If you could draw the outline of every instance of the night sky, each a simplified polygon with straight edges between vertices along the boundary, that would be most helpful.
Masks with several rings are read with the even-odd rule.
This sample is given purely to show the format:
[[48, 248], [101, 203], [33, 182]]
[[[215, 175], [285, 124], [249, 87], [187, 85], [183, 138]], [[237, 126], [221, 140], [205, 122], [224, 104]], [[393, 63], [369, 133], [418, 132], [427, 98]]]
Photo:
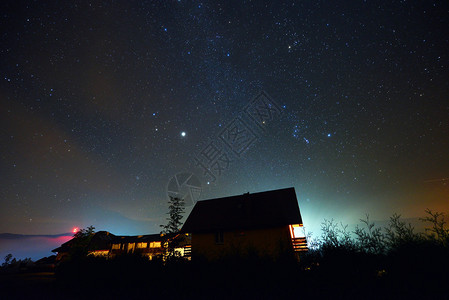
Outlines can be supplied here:
[[[316, 233], [325, 217], [353, 224], [368, 213], [373, 220], [386, 220], [394, 211], [408, 218], [423, 216], [425, 207], [449, 213], [449, 1], [327, 1], [267, 2], [257, 1], [196, 2], [182, 1], [2, 1], [0, 5], [0, 123], [0, 232], [31, 234], [57, 234], [92, 225], [98, 230], [131, 235], [157, 233], [166, 221], [168, 190], [173, 191], [173, 175], [181, 183], [190, 176], [188, 184], [199, 189], [181, 186], [181, 191], [191, 191], [194, 198], [204, 199], [290, 187], [295, 187], [305, 227]], [[187, 213], [193, 208], [189, 199]]]

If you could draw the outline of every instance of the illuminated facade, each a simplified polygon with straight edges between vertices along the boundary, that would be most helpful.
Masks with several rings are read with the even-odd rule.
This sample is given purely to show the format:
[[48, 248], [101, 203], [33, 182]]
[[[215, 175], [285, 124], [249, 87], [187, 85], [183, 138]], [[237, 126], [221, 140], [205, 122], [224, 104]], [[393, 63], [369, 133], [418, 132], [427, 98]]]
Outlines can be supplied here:
[[[293, 254], [298, 258], [300, 254], [308, 250], [306, 239], [303, 232], [303, 224], [294, 188], [287, 188], [278, 190], [207, 200], [197, 202], [179, 234], [164, 237], [159, 234], [132, 236], [117, 236], [105, 231], [96, 232], [87, 247], [89, 255], [111, 258], [121, 254], [140, 254], [150, 259], [163, 258], [165, 253], [163, 243], [169, 240], [176, 240], [178, 246], [175, 250], [181, 256], [189, 259], [195, 256], [213, 260], [230, 256], [244, 256], [255, 253], [261, 257], [269, 257], [273, 258]], [[51, 251], [58, 253], [57, 260], [62, 260], [69, 252], [74, 241], [73, 239]]]
[[[87, 247], [88, 255], [100, 257], [112, 258], [118, 255], [125, 254], [140, 254], [143, 256], [147, 257], [151, 260], [157, 258], [163, 258], [165, 252], [164, 250], [163, 243], [176, 238], [179, 242], [179, 247], [175, 249], [179, 254], [181, 256], [189, 256], [190, 242], [185, 235], [179, 235], [163, 236], [159, 234], [155, 234], [134, 236], [117, 236], [105, 231], [100, 231], [95, 233]], [[68, 254], [74, 243], [74, 238], [52, 251], [58, 253], [56, 260], [59, 261], [63, 260]]]
[[307, 251], [307, 243], [303, 231], [303, 224], [294, 188], [285, 189], [228, 197], [197, 202], [180, 232], [191, 234], [192, 256], [205, 258], [211, 260], [233, 256], [243, 256], [256, 253], [260, 256], [275, 258], [284, 255], [294, 254], [299, 258], [300, 253]]

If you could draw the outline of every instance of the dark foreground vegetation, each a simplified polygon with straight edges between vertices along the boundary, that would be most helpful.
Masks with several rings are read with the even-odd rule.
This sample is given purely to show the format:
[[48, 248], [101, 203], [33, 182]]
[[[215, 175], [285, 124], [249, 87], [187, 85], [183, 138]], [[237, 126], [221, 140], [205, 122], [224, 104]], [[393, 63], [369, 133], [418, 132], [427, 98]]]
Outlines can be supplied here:
[[60, 264], [56, 269], [54, 280], [43, 281], [43, 286], [32, 285], [33, 280], [21, 285], [14, 281], [2, 287], [2, 294], [11, 298], [50, 299], [54, 298], [77, 299], [266, 299], [449, 299], [449, 232], [444, 226], [442, 215], [429, 212], [424, 220], [429, 222], [429, 232], [416, 234], [411, 226], [401, 221], [398, 215], [393, 215], [387, 228], [378, 228], [367, 219], [362, 221], [362, 227], [357, 227], [354, 232], [348, 232], [345, 227], [326, 220], [323, 224], [323, 236], [318, 240], [312, 242], [312, 249], [298, 262], [287, 254], [275, 259], [261, 258], [253, 253], [243, 257], [226, 257], [219, 261], [209, 262], [198, 260], [190, 261], [174, 258], [167, 262], [147, 260], [139, 256], [127, 255], [108, 260], [91, 257], [78, 257]]

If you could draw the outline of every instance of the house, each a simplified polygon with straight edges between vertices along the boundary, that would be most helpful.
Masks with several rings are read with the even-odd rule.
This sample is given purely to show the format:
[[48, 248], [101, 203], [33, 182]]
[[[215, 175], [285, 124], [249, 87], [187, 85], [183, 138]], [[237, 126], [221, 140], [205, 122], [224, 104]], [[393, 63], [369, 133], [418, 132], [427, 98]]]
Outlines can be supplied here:
[[286, 188], [277, 190], [234, 196], [202, 201], [198, 201], [185, 222], [181, 232], [191, 236], [191, 245], [192, 257], [203, 257], [209, 260], [213, 260], [228, 256], [256, 253], [260, 256], [275, 258], [285, 254], [295, 254], [299, 259], [299, 254], [308, 250], [306, 239], [303, 233], [303, 224], [294, 188]]
[[[100, 231], [95, 233], [89, 242], [86, 246], [88, 255], [99, 257], [113, 258], [118, 255], [125, 254], [140, 254], [147, 257], [151, 260], [163, 256], [165, 252], [163, 246], [168, 240], [178, 240], [178, 246], [175, 250], [182, 256], [189, 257], [190, 243], [188, 239], [186, 239], [184, 235], [168, 235], [164, 236], [160, 234], [155, 234], [132, 236], [117, 236], [106, 231]], [[57, 253], [56, 261], [61, 261], [68, 257], [70, 250], [77, 244], [74, 238], [51, 251]]]
[[[223, 257], [236, 255], [243, 256], [254, 253], [262, 257], [270, 257], [274, 258], [287, 254], [294, 254], [299, 258], [300, 254], [308, 250], [306, 239], [303, 233], [303, 224], [294, 188], [277, 190], [199, 201], [195, 205], [179, 234], [165, 235], [155, 234], [132, 236], [117, 236], [106, 231], [98, 231], [85, 246], [89, 255], [111, 258], [121, 254], [129, 254], [138, 253], [151, 259], [164, 256], [164, 243], [175, 240], [177, 245], [175, 249], [180, 255], [189, 259], [196, 256], [212, 260]], [[71, 248], [76, 246], [76, 240], [72, 239], [52, 251], [58, 253], [56, 261], [62, 260], [69, 255]]]

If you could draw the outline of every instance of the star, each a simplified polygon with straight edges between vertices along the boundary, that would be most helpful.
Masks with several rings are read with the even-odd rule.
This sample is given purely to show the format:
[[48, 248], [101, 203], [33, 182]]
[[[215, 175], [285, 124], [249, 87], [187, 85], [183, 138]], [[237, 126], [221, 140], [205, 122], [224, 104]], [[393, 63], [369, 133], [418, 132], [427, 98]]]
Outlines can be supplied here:
[[[377, 10], [375, 18], [364, 3], [351, 2], [348, 10], [333, 2], [323, 6], [318, 0], [300, 8], [280, 0], [277, 8], [235, 4], [225, 5], [211, 1], [206, 3], [177, 0], [154, 6], [150, 3], [122, 5], [117, 3], [101, 8], [103, 18], [113, 20], [104, 28], [96, 18], [98, 5], [84, 5], [82, 11], [89, 17], [53, 18], [73, 8], [62, 0], [59, 6], [30, 7], [21, 15], [8, 5], [1, 18], [9, 24], [8, 34], [1, 37], [7, 59], [2, 60], [1, 87], [2, 102], [1, 119], [6, 121], [0, 139], [2, 190], [0, 220], [7, 219], [13, 222], [0, 222], [0, 232], [59, 233], [74, 227], [68, 221], [97, 225], [99, 229], [130, 234], [159, 232], [158, 218], [166, 213], [167, 180], [182, 170], [196, 174], [208, 191], [205, 197], [213, 198], [294, 186], [298, 196], [309, 206], [304, 209], [305, 226], [321, 231], [319, 215], [327, 218], [354, 215], [354, 224], [367, 212], [389, 220], [386, 203], [391, 203], [407, 216], [410, 194], [428, 195], [436, 205], [414, 201], [413, 213], [419, 209], [417, 204], [436, 209], [444, 202], [445, 190], [433, 191], [434, 185], [447, 189], [449, 180], [423, 182], [425, 189], [412, 184], [427, 179], [446, 177], [447, 153], [449, 149], [446, 90], [448, 85], [449, 69], [443, 49], [447, 48], [447, 39], [440, 38], [438, 29], [449, 24], [446, 11], [432, 5], [408, 5], [406, 13], [400, 6], [388, 5], [385, 11]], [[124, 219], [115, 225], [103, 211], [104, 203], [110, 205], [107, 209], [138, 218], [144, 217], [148, 222], [140, 222], [139, 229]], [[66, 223], [29, 221], [34, 215], [50, 220], [51, 216]], [[337, 191], [344, 195], [351, 188], [360, 195], [342, 200]], [[370, 204], [372, 190], [380, 191], [375, 204]], [[339, 201], [343, 202], [334, 210], [324, 210]], [[24, 205], [16, 205], [31, 199], [34, 205]], [[345, 213], [354, 202], [358, 208]], [[149, 208], [145, 217], [138, 209]], [[251, 149], [245, 146], [254, 137]], [[102, 41], [92, 47], [92, 40]], [[260, 13], [250, 13], [257, 7]]]

